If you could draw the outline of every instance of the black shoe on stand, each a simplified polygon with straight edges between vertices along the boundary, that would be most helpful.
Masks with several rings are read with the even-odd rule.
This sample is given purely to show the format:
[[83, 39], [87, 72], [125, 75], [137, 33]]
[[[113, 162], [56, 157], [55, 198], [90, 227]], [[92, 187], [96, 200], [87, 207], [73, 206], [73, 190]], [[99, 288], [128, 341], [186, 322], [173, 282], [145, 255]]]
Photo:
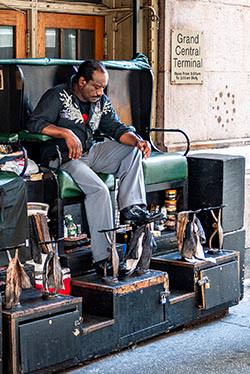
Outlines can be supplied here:
[[94, 266], [97, 274], [102, 277], [113, 276], [113, 270], [112, 263], [108, 258], [94, 263]]
[[121, 264], [120, 262], [119, 271], [118, 279], [120, 280], [124, 280], [134, 274], [134, 268], [133, 270], [129, 269], [127, 269], [125, 263], [123, 262]]
[[[94, 263], [94, 265], [96, 272], [99, 276], [103, 278], [108, 277], [113, 277], [113, 268], [111, 260], [107, 259], [105, 259]], [[126, 266], [124, 262], [121, 262], [119, 265], [119, 270], [118, 279], [121, 280], [122, 280], [130, 276], [131, 276], [134, 271], [132, 271], [126, 268]]]
[[149, 222], [159, 221], [165, 218], [163, 214], [161, 212], [155, 213], [151, 213], [148, 211], [142, 208], [138, 205], [134, 205], [125, 208], [121, 210], [120, 215], [120, 217], [121, 223], [126, 224], [133, 223], [138, 224], [151, 223]]

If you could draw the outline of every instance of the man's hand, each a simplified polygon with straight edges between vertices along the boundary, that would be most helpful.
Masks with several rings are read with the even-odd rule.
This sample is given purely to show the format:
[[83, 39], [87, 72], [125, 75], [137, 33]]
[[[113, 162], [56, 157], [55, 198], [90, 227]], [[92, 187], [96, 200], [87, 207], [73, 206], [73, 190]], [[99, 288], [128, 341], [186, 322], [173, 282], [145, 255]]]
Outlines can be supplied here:
[[75, 159], [79, 159], [82, 155], [83, 151], [82, 144], [80, 140], [74, 133], [74, 132], [69, 129], [56, 126], [52, 124], [48, 124], [42, 131], [42, 133], [53, 137], [59, 138], [63, 138], [65, 141], [69, 151], [68, 155], [70, 159], [75, 160]]
[[73, 160], [78, 159], [82, 156], [83, 151], [81, 142], [77, 136], [70, 130], [69, 131], [67, 134], [64, 138], [68, 148], [69, 152], [68, 154], [69, 158]]
[[121, 143], [137, 147], [141, 152], [142, 150], [143, 156], [144, 158], [148, 158], [150, 156], [151, 152], [151, 146], [149, 142], [145, 140], [138, 138], [139, 137], [135, 134], [131, 132], [127, 132], [122, 135], [121, 136], [119, 140]]
[[136, 145], [139, 150], [141, 150], [145, 159], [149, 157], [151, 153], [151, 146], [149, 142], [145, 140], [138, 140]]

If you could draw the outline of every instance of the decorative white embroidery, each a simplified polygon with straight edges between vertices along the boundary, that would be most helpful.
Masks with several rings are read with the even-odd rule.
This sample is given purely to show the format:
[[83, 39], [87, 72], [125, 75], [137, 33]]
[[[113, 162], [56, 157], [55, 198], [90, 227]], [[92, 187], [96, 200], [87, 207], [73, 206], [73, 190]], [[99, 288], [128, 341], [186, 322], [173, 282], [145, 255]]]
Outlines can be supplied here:
[[93, 113], [91, 117], [89, 123], [90, 128], [94, 131], [98, 128], [101, 118], [103, 111], [102, 113], [100, 101], [91, 104], [91, 109], [93, 112]]
[[61, 92], [60, 95], [60, 100], [61, 100], [63, 104], [62, 105], [63, 107], [60, 114], [62, 118], [66, 118], [71, 120], [75, 122], [76, 123], [83, 123], [83, 120], [81, 112], [77, 105], [72, 101], [72, 96], [68, 94], [64, 89], [62, 94]]
[[112, 106], [110, 101], [108, 100], [107, 100], [104, 105], [103, 109], [103, 113], [106, 115], [108, 113], [112, 111]]

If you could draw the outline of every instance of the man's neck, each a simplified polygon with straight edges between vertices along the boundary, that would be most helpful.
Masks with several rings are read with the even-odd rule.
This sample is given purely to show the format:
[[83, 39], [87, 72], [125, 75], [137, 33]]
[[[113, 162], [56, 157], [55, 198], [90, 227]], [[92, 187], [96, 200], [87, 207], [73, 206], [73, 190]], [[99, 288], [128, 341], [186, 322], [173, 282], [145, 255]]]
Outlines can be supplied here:
[[75, 95], [79, 100], [83, 102], [87, 102], [87, 100], [85, 100], [81, 94], [81, 93], [77, 84], [78, 83], [73, 83], [73, 91]]

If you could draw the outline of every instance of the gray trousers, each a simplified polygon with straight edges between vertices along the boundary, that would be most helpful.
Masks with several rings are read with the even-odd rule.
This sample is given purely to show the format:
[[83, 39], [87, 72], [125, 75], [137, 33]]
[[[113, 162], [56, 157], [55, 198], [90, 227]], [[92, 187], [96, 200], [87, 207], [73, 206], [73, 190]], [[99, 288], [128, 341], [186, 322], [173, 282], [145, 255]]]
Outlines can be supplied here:
[[134, 204], [146, 204], [146, 200], [142, 164], [142, 152], [136, 148], [122, 144], [112, 140], [108, 140], [93, 145], [88, 153], [84, 154], [81, 159], [69, 161], [60, 167], [69, 173], [85, 194], [85, 206], [91, 238], [91, 248], [94, 261], [99, 261], [107, 258], [110, 254], [109, 246], [104, 234], [97, 232], [100, 230], [113, 228], [114, 224], [111, 197], [108, 189], [104, 182], [95, 174], [100, 172], [114, 174], [120, 181], [118, 195], [118, 204], [119, 210]]

